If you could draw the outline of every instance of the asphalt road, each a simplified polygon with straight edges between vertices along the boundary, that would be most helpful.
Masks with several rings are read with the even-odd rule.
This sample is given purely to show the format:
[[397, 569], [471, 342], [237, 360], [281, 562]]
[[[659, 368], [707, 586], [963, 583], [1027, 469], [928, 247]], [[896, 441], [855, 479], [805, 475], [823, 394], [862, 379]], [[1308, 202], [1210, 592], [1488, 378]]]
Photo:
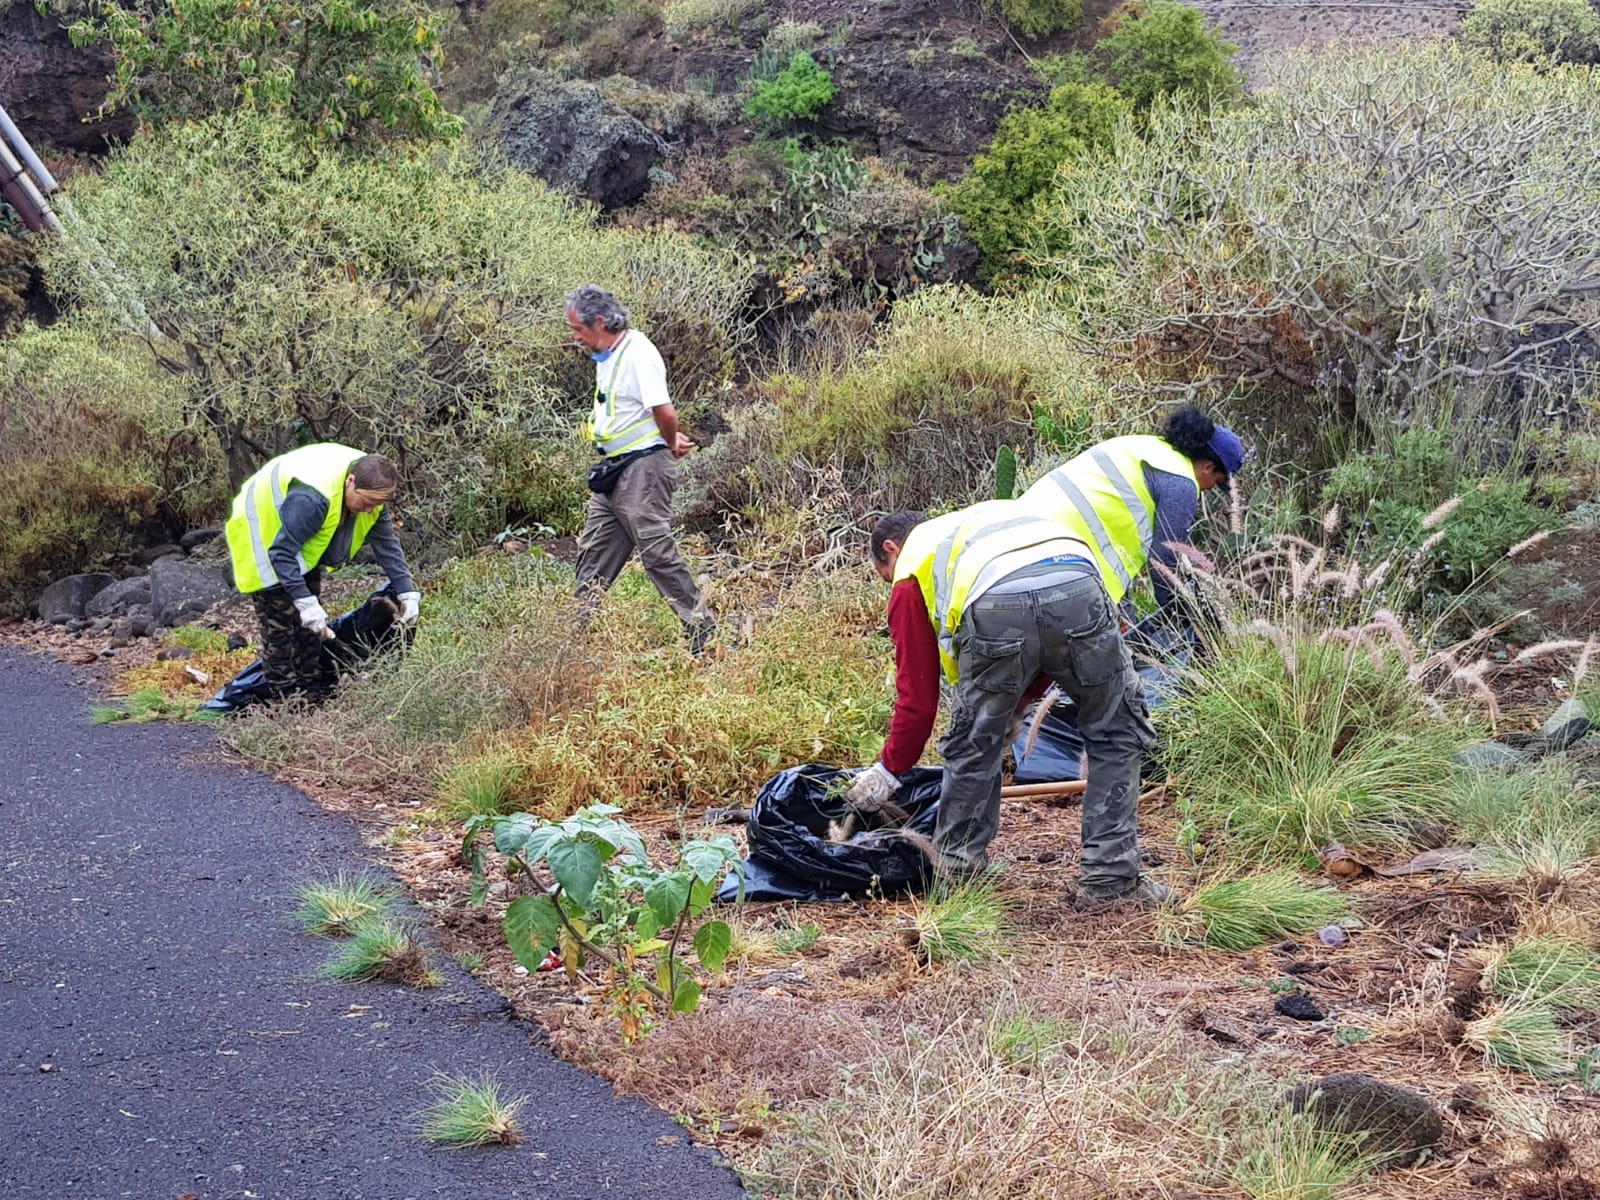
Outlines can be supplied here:
[[[638, 1101], [614, 1099], [609, 1085], [553, 1058], [499, 997], [441, 955], [446, 984], [432, 991], [320, 982], [313, 977], [330, 946], [291, 927], [292, 883], [362, 863], [364, 851], [352, 826], [284, 784], [207, 759], [210, 734], [199, 727], [88, 725], [89, 694], [59, 668], [0, 650], [0, 1200], [135, 1197], [142, 1200], [369, 1200], [666, 1197], [715, 1200], [743, 1195], [736, 1178], [662, 1114]], [[434, 1073], [485, 1072], [532, 1099], [522, 1118], [527, 1141], [514, 1149], [452, 1150], [432, 1147], [417, 1132], [414, 1115], [428, 1100]]]

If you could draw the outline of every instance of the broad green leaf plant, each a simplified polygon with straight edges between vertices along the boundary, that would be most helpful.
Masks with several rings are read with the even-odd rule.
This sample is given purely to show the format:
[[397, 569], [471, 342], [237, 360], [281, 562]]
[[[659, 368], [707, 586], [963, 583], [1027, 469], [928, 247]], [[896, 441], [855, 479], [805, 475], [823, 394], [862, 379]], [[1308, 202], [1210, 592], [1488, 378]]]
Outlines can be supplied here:
[[720, 919], [702, 922], [686, 940], [690, 925], [704, 914], [728, 869], [743, 869], [736, 843], [726, 835], [684, 842], [674, 867], [653, 866], [640, 835], [619, 817], [620, 807], [596, 803], [556, 823], [523, 812], [503, 817], [479, 815], [466, 822], [463, 855], [473, 868], [473, 903], [482, 905], [486, 895], [484, 832], [507, 861], [507, 875], [532, 891], [511, 901], [502, 924], [514, 957], [531, 972], [539, 969], [553, 949], [573, 975], [590, 959], [606, 965], [608, 991], [628, 1042], [645, 1036], [654, 1012], [689, 1014], [698, 1006], [703, 988], [686, 956], [690, 946], [701, 968], [719, 971], [731, 948], [732, 929]]

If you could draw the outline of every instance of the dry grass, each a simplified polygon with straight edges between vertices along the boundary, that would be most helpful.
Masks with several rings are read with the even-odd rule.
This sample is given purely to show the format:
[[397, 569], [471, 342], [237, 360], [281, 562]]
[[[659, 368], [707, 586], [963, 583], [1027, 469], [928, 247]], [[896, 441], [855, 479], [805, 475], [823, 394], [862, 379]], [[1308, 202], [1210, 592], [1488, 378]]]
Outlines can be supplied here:
[[[798, 1108], [782, 1141], [762, 1146], [751, 1173], [766, 1195], [805, 1198], [865, 1197], [922, 1200], [960, 1196], [1000, 1196], [1042, 1200], [1225, 1190], [1242, 1163], [1278, 1161], [1291, 1148], [1287, 1123], [1267, 1119], [1274, 1085], [1247, 1069], [1216, 1066], [1193, 1036], [1139, 1004], [1114, 1012], [1093, 1004], [1081, 989], [1074, 998], [1057, 976], [1022, 987], [986, 983], [954, 995], [919, 996], [873, 1033], [874, 1056], [842, 1081], [827, 1101]], [[1048, 1013], [1056, 1036], [1038, 1039], [1028, 1055], [1007, 1050], [1019, 1022], [1038, 1026]], [[1313, 1192], [1246, 1188], [1255, 1196], [1311, 1196]], [[1318, 1143], [1298, 1125], [1294, 1136]]]

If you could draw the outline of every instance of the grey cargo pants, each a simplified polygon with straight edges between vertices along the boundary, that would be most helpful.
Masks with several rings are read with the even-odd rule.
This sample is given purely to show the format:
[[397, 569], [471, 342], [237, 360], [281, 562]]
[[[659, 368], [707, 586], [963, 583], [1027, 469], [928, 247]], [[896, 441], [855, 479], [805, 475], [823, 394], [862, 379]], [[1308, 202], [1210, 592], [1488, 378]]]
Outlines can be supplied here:
[[576, 594], [590, 604], [598, 605], [602, 591], [609, 588], [637, 549], [647, 575], [682, 621], [690, 625], [705, 619], [697, 587], [675, 542], [670, 525], [678, 468], [671, 451], [663, 449], [633, 461], [626, 467], [611, 494], [591, 493], [584, 528], [580, 537], [576, 577]]
[[1021, 696], [1039, 673], [1049, 676], [1075, 701], [1088, 761], [1088, 785], [1082, 811], [1080, 878], [1084, 888], [1112, 893], [1124, 892], [1138, 881], [1137, 806], [1141, 757], [1156, 742], [1140, 680], [1121, 637], [1117, 615], [1097, 575], [1086, 572], [1075, 578], [1008, 594], [985, 593], [967, 607], [955, 636], [959, 674], [954, 712], [940, 748], [946, 765], [934, 842], [946, 867], [957, 872], [975, 872], [987, 865], [987, 847], [999, 828], [1001, 760], [1008, 730]]

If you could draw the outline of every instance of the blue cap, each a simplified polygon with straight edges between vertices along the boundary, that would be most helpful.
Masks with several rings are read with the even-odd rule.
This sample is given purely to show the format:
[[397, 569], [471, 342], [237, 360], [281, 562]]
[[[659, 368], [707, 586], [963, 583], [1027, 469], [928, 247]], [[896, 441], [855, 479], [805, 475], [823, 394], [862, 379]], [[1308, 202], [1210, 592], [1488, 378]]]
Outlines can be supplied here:
[[1208, 449], [1218, 465], [1230, 479], [1242, 468], [1245, 457], [1245, 451], [1242, 441], [1236, 433], [1227, 427], [1217, 425], [1208, 443]]

